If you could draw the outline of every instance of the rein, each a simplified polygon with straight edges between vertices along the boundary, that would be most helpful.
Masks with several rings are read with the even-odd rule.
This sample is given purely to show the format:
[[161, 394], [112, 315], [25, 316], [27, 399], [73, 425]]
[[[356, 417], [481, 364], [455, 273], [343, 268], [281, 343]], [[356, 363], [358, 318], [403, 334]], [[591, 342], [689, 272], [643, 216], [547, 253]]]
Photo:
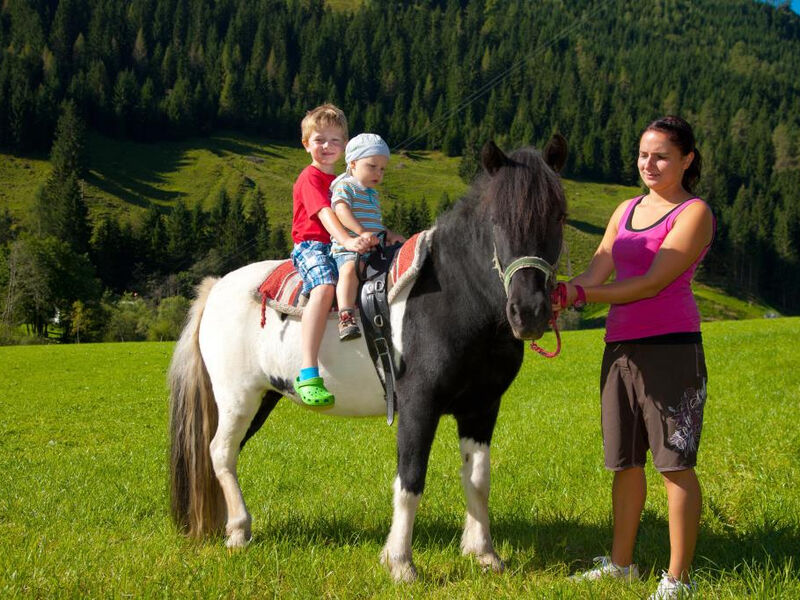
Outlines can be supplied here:
[[[545, 276], [545, 285], [547, 285], [551, 278], [555, 280], [557, 266], [551, 264], [543, 258], [536, 256], [524, 256], [516, 259], [510, 263], [504, 271], [499, 261], [497, 253], [496, 244], [493, 244], [493, 264], [499, 275], [507, 295], [511, 280], [514, 274], [521, 269], [530, 268], [534, 268], [540, 270]], [[558, 312], [551, 317], [549, 323], [555, 334], [557, 343], [556, 349], [551, 352], [540, 347], [535, 341], [531, 341], [530, 348], [546, 358], [554, 358], [561, 352], [561, 342], [560, 333], [557, 324], [557, 320]]]

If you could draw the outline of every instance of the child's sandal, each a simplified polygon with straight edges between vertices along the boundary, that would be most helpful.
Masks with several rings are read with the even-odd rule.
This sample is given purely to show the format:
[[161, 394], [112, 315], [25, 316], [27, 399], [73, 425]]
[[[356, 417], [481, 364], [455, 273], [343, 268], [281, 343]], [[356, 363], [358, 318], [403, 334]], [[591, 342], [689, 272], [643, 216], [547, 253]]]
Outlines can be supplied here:
[[335, 405], [335, 397], [325, 388], [323, 378], [321, 377], [313, 377], [300, 382], [299, 377], [294, 380], [294, 388], [304, 405], [314, 409], [326, 409]]

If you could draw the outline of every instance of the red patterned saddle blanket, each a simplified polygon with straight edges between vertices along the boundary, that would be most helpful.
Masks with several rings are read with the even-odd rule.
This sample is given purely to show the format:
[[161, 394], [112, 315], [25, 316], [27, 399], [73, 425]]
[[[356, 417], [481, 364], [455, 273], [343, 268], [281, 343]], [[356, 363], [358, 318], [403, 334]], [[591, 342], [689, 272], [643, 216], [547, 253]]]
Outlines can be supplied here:
[[[293, 265], [291, 260], [287, 259], [279, 264], [266, 278], [257, 290], [262, 300], [261, 317], [261, 327], [264, 327], [267, 307], [288, 315], [301, 316], [307, 297], [302, 294], [302, 278]], [[389, 291], [388, 298], [390, 303], [399, 292], [415, 279], [429, 251], [434, 228], [417, 233], [408, 239], [396, 253], [389, 274]]]

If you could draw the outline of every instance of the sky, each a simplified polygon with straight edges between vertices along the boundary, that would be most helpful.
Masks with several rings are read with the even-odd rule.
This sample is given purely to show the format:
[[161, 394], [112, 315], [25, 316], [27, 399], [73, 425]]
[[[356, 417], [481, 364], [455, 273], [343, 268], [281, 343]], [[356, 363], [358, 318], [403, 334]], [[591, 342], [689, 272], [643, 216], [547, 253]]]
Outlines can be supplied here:
[[790, 4], [793, 11], [796, 13], [800, 14], [800, 0], [791, 0]]

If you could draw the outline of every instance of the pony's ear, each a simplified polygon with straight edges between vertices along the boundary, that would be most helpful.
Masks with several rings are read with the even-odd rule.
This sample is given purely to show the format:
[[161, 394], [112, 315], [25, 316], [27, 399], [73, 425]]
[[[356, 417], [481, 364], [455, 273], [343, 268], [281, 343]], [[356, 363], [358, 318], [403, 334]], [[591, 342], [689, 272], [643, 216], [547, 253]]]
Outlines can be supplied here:
[[494, 175], [500, 168], [507, 165], [511, 162], [508, 158], [494, 142], [493, 140], [489, 140], [484, 145], [481, 151], [481, 161], [484, 168], [490, 175]]
[[568, 145], [566, 140], [561, 134], [555, 133], [548, 142], [543, 152], [545, 162], [556, 172], [560, 172], [566, 162], [568, 151]]

